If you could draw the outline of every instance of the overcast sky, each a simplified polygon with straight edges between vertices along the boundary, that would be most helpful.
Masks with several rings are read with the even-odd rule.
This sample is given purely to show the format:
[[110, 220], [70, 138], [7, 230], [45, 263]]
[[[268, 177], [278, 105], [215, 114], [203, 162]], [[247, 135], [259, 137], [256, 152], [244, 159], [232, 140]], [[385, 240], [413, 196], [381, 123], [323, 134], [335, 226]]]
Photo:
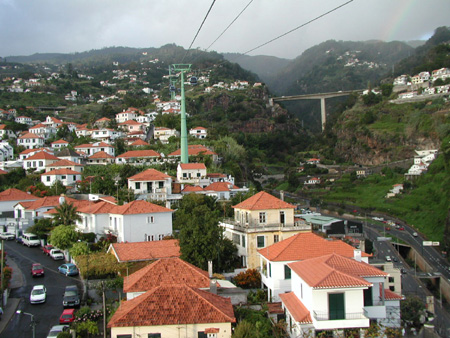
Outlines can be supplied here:
[[[189, 47], [213, 0], [14, 0], [0, 0], [0, 56], [29, 55], [36, 53], [74, 53], [114, 46], [139, 47], [158, 47], [170, 43], [174, 43], [185, 48]], [[354, 0], [341, 8], [259, 49], [253, 51], [248, 55], [270, 55], [286, 58], [295, 58], [306, 49], [329, 39], [357, 41], [376, 39], [385, 41], [427, 39], [438, 26], [450, 26], [450, 0]], [[345, 3], [350, 0], [253, 0], [246, 10], [218, 41], [208, 51], [244, 53], [281, 35]], [[251, 0], [217, 0], [192, 47], [206, 49], [239, 14]]]

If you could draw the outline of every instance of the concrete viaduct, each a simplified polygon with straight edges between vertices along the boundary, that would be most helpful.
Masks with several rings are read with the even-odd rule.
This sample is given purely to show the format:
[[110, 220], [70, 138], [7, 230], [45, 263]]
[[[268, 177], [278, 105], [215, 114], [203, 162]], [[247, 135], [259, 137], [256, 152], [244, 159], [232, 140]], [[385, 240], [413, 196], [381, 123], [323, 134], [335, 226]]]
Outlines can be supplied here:
[[289, 101], [298, 100], [320, 99], [321, 105], [321, 118], [322, 132], [325, 128], [326, 120], [326, 112], [325, 99], [330, 98], [351, 95], [349, 94], [356, 93], [362, 93], [364, 90], [353, 90], [349, 91], [343, 91], [324, 93], [311, 94], [299, 95], [289, 96], [285, 96], [270, 98], [269, 102], [272, 107], [275, 102]]

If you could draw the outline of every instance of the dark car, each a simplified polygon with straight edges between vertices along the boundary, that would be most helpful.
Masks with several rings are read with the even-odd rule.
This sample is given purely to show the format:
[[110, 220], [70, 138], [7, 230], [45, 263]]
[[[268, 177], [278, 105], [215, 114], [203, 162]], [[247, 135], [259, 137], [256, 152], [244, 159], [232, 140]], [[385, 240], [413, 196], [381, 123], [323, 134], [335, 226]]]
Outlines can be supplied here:
[[31, 269], [32, 278], [33, 277], [44, 276], [44, 270], [43, 266], [39, 263], [33, 263]]
[[17, 236], [15, 240], [17, 243], [22, 244], [23, 244], [23, 241], [21, 236]]
[[80, 298], [77, 286], [75, 285], [68, 285], [70, 286], [66, 286], [65, 291], [63, 297], [63, 306], [66, 307], [78, 307], [80, 304]]

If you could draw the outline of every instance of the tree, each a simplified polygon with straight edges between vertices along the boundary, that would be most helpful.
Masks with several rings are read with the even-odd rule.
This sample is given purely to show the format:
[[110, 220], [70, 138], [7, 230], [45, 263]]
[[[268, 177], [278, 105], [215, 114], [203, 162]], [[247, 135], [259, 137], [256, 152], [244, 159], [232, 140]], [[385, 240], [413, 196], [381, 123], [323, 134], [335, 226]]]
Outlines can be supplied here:
[[86, 255], [90, 253], [90, 249], [88, 243], [84, 242], [77, 242], [73, 244], [73, 245], [70, 249], [70, 251], [71, 255], [75, 257], [78, 256], [82, 255]]
[[74, 226], [63, 225], [59, 225], [51, 231], [49, 240], [51, 244], [63, 250], [71, 248], [75, 242], [77, 242], [79, 235]]
[[45, 239], [53, 228], [54, 228], [54, 225], [51, 219], [43, 218], [37, 221], [34, 225], [27, 229], [27, 231], [36, 235], [40, 238]]
[[175, 214], [174, 225], [174, 229], [179, 229], [178, 238], [180, 242], [181, 258], [200, 268], [206, 270], [208, 260], [212, 260], [216, 271], [226, 270], [230, 268], [229, 264], [236, 261], [236, 259], [230, 259], [230, 256], [236, 258], [237, 250], [233, 243], [228, 242], [224, 239], [223, 230], [218, 224], [221, 211], [213, 197], [194, 194], [184, 196]]
[[416, 296], [409, 296], [401, 302], [401, 317], [404, 322], [408, 324], [417, 328], [422, 324], [422, 317], [425, 313], [425, 306], [421, 299]]
[[54, 219], [55, 224], [61, 225], [69, 225], [74, 224], [76, 220], [81, 220], [81, 218], [77, 213], [77, 208], [72, 204], [74, 203], [68, 203], [65, 201], [57, 207], [55, 208], [56, 212], [53, 219]]
[[245, 289], [260, 288], [261, 286], [261, 276], [259, 272], [255, 269], [248, 269], [245, 271], [240, 273], [236, 276], [234, 278], [236, 285]]

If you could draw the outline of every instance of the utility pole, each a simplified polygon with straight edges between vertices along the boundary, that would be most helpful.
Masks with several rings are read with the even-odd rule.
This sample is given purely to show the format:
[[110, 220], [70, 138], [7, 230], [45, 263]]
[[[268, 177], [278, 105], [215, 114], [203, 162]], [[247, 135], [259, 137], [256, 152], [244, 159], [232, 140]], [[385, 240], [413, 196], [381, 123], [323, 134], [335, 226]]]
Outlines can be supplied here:
[[1, 245], [1, 262], [0, 266], [1, 271], [0, 280], [0, 286], [1, 294], [0, 299], [1, 303], [0, 305], [3, 309], [4, 306], [3, 301], [3, 297], [4, 289], [3, 291], [4, 266], [4, 241], [2, 238]]
[[107, 338], [106, 325], [106, 309], [105, 292], [105, 286], [104, 281], [101, 282], [102, 288], [102, 292], [103, 310], [103, 326], [104, 338]]

